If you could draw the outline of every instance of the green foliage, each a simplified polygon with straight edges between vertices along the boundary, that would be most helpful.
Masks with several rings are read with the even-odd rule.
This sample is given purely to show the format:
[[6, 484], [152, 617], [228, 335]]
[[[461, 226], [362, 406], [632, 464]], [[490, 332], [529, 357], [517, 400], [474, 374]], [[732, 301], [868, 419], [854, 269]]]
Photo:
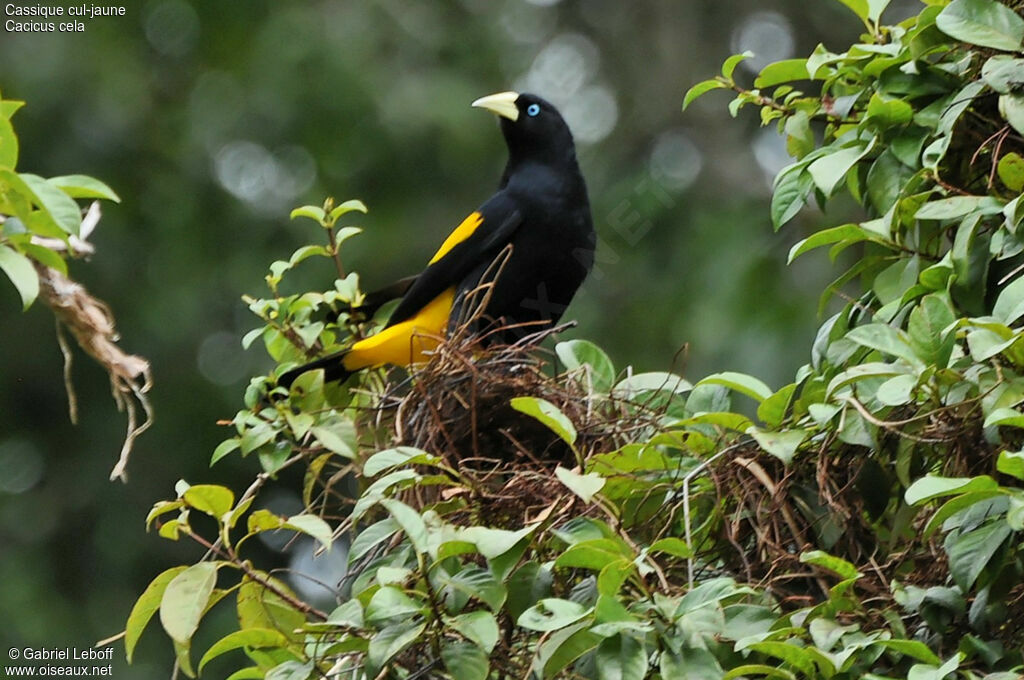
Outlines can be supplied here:
[[33, 263], [67, 272], [65, 257], [74, 250], [69, 243], [70, 237], [78, 235], [82, 222], [82, 213], [75, 199], [102, 199], [119, 201], [118, 197], [108, 186], [96, 179], [81, 174], [45, 179], [33, 174], [16, 171], [19, 155], [19, 143], [10, 118], [24, 103], [0, 98], [0, 268], [15, 287], [26, 310], [39, 295], [39, 279]]
[[[837, 54], [819, 45], [810, 57], [767, 65], [747, 90], [733, 76], [743, 54], [728, 59], [719, 77], [694, 86], [683, 105], [715, 89], [735, 91], [731, 113], [758, 106], [763, 124], [776, 124], [795, 160], [776, 177], [770, 216], [778, 230], [812, 200], [823, 208], [844, 193], [863, 206], [863, 220], [819, 229], [792, 246], [790, 260], [825, 246], [847, 268], [824, 293], [821, 306], [839, 306], [818, 329], [810, 361], [778, 390], [746, 374], [725, 370], [691, 384], [676, 374], [619, 372], [601, 348], [584, 340], [560, 343], [554, 352], [568, 370], [552, 383], [576, 391], [580, 412], [533, 394], [511, 394], [508, 405], [570, 451], [574, 462], [505, 471], [500, 494], [463, 461], [408, 445], [388, 401], [391, 385], [382, 371], [364, 373], [358, 391], [309, 372], [286, 392], [270, 376], [252, 381], [230, 437], [212, 457], [256, 454], [263, 474], [239, 501], [226, 487], [180, 484], [177, 499], [158, 503], [148, 518], [167, 539], [193, 538], [211, 558], [161, 574], [141, 597], [125, 632], [128, 655], [156, 610], [186, 674], [193, 675], [189, 646], [202, 617], [234, 590], [239, 629], [208, 648], [198, 666], [229, 655], [239, 661], [237, 677], [449, 677], [728, 678], [1007, 677], [1021, 668], [1020, 612], [1024, 529], [1024, 351], [1020, 342], [1024, 295], [1018, 160], [1023, 156], [1014, 68], [1024, 23], [1006, 6], [987, 0], [934, 4], [896, 26], [882, 24], [885, 1], [843, 1], [867, 29], [860, 42]], [[270, 298], [246, 300], [263, 324], [242, 341], [261, 339], [280, 372], [373, 332], [376, 322], [359, 315], [359, 280], [342, 267], [340, 246], [358, 231], [336, 225], [359, 202], [294, 210], [324, 228], [328, 244], [305, 246], [269, 268]], [[251, 561], [243, 547], [253, 535], [279, 531], [306, 533], [326, 551], [348, 537], [348, 572], [333, 611], [319, 611]], [[302, 467], [304, 514], [286, 518], [251, 506], [263, 483], [291, 467]], [[288, 272], [310, 257], [330, 258], [338, 271], [334, 288], [323, 292], [285, 293]], [[351, 503], [338, 502], [333, 487], [347, 473], [359, 481]], [[618, 427], [594, 435], [584, 418], [611, 412]], [[193, 511], [217, 523], [214, 539], [192, 528]]]

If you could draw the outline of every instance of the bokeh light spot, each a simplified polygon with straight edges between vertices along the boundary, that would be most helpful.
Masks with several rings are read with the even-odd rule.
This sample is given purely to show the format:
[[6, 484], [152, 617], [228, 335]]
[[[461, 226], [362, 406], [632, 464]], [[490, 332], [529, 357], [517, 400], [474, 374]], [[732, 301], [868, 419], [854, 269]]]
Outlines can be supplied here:
[[151, 45], [161, 54], [171, 57], [183, 57], [190, 53], [197, 43], [200, 30], [200, 19], [192, 6], [183, 0], [163, 0], [147, 8], [145, 20], [145, 34]]
[[19, 494], [27, 491], [34, 487], [42, 478], [45, 467], [42, 456], [36, 447], [29, 441], [22, 439], [10, 439], [0, 444], [0, 492]]
[[675, 130], [663, 133], [656, 139], [650, 155], [649, 164], [651, 174], [662, 184], [671, 189], [682, 190], [688, 187], [697, 179], [703, 166], [703, 158], [701, 152], [687, 134], [681, 131]]
[[204, 338], [199, 347], [197, 354], [197, 366], [204, 378], [217, 385], [231, 385], [245, 378], [248, 372], [249, 364], [249, 355], [243, 351], [235, 334], [221, 331], [212, 334]]
[[742, 67], [753, 73], [758, 73], [765, 66], [771, 63], [793, 57], [795, 44], [792, 26], [786, 17], [776, 12], [763, 11], [751, 14], [742, 20], [733, 32], [731, 43], [732, 51], [737, 54], [747, 50], [753, 52], [754, 56], [741, 62]]

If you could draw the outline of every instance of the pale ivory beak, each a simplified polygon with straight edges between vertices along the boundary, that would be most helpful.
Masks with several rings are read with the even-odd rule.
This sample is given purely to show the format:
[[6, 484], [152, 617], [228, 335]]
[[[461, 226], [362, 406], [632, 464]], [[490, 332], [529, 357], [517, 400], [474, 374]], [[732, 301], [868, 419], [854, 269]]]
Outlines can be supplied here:
[[473, 107], [483, 108], [512, 121], [517, 121], [519, 115], [519, 111], [515, 103], [519, 96], [519, 92], [507, 91], [476, 99], [472, 104]]

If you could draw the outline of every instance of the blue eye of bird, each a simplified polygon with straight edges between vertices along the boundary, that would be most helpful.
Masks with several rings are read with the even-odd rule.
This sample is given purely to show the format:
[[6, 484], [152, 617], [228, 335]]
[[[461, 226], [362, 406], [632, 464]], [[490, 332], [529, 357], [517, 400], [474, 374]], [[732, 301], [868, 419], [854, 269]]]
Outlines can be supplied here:
[[528, 106], [526, 111], [528, 115], [532, 117], [538, 115], [540, 111], [540, 106], [535, 103]]

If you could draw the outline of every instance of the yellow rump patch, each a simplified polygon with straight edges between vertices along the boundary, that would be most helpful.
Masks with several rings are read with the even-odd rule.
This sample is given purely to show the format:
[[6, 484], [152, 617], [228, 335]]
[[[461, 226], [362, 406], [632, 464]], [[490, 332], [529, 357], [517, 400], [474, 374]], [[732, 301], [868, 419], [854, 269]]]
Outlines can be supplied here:
[[376, 334], [356, 343], [343, 358], [343, 364], [346, 370], [353, 371], [385, 364], [405, 366], [426, 361], [429, 357], [428, 353], [435, 349], [445, 333], [454, 300], [454, 288], [449, 288], [434, 299], [412, 318], [387, 328]]
[[458, 244], [470, 237], [483, 221], [483, 216], [478, 212], [473, 212], [460, 223], [450, 235], [446, 239], [428, 263], [432, 264], [439, 260]]

